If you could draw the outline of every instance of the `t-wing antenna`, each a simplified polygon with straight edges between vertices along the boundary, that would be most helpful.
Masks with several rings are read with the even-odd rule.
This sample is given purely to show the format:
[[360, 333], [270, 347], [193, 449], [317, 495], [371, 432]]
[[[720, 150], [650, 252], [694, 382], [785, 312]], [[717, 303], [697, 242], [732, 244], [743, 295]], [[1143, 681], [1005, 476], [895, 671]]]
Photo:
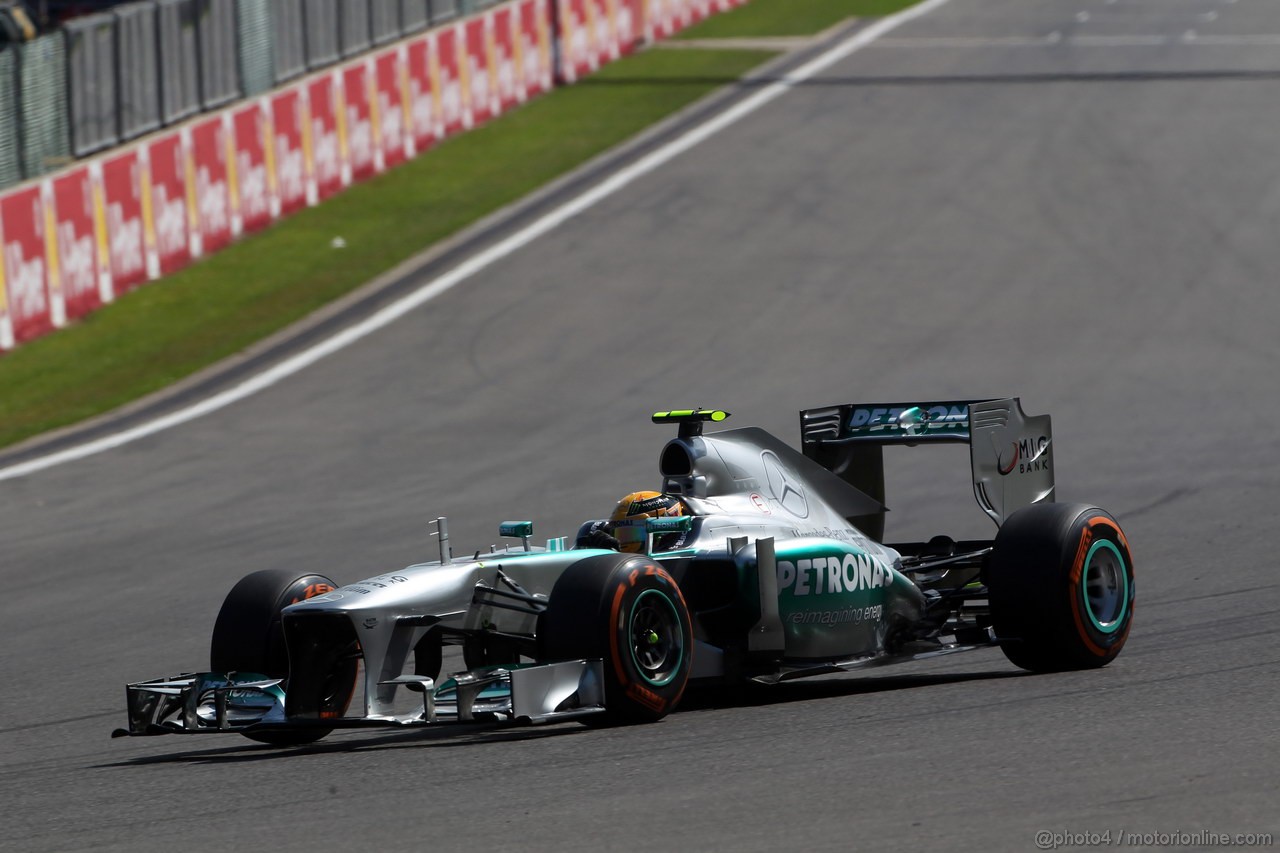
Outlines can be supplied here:
[[707, 410], [698, 408], [690, 410], [676, 410], [664, 412], [657, 412], [652, 415], [652, 421], [659, 424], [676, 423], [680, 425], [678, 437], [682, 440], [702, 435], [702, 426], [704, 422], [724, 422], [731, 414], [727, 412], [718, 410]]

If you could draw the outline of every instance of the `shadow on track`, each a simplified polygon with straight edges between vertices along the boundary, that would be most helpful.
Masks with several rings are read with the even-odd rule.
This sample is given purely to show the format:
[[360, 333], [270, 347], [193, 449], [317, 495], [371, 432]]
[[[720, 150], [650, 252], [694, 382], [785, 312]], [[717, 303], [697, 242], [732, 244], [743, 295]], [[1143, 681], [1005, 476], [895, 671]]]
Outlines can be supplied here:
[[728, 688], [693, 687], [685, 694], [676, 713], [685, 712], [784, 705], [791, 703], [874, 694], [951, 684], [1036, 676], [1035, 674], [1019, 670], [961, 673], [850, 677], [841, 673], [815, 680], [799, 680], [776, 685], [747, 684]]
[[[133, 767], [157, 764], [224, 764], [261, 761], [338, 753], [353, 753], [371, 750], [423, 748], [451, 748], [484, 744], [527, 741], [571, 734], [583, 728], [572, 723], [550, 726], [513, 728], [505, 726], [496, 729], [494, 724], [445, 724], [438, 727], [393, 731], [373, 737], [347, 738], [297, 747], [279, 747], [256, 743], [237, 736], [229, 745], [213, 749], [190, 750], [93, 765], [93, 769]], [[203, 735], [189, 735], [185, 737], [207, 737]]]
[[[393, 731], [375, 737], [347, 738], [299, 747], [275, 747], [238, 738], [218, 748], [181, 751], [92, 765], [92, 770], [172, 764], [234, 764], [330, 754], [395, 749], [450, 748], [517, 742], [590, 733], [593, 729], [571, 721], [559, 724], [519, 728], [498, 724], [447, 724], [434, 728]], [[686, 693], [674, 715], [677, 720], [682, 713], [771, 706], [967, 682], [1033, 676], [1021, 671], [989, 672], [868, 677], [835, 676], [829, 679], [791, 682], [779, 685], [745, 685], [726, 688], [707, 687], [693, 688]]]

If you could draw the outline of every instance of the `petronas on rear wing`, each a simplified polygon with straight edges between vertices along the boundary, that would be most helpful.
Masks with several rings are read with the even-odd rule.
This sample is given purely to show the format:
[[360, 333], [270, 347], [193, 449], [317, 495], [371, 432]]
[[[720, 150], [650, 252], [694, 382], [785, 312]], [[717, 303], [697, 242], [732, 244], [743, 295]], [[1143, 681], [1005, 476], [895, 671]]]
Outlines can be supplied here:
[[[885, 490], [882, 450], [885, 445], [917, 445], [943, 443], [969, 443], [975, 496], [983, 511], [999, 525], [1016, 510], [1034, 503], [1054, 500], [1051, 420], [1049, 415], [1029, 416], [1023, 412], [1018, 398], [882, 404], [854, 403], [800, 411], [803, 452], [809, 457], [884, 504]], [[883, 535], [884, 511], [861, 520], [860, 527], [879, 540]]]

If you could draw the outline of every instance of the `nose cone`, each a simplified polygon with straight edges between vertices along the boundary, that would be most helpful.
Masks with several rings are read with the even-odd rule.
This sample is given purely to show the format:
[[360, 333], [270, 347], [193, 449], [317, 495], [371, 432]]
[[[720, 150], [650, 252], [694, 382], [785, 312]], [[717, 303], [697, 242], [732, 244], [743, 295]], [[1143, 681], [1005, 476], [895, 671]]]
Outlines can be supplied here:
[[343, 586], [335, 590], [292, 605], [284, 610], [291, 616], [338, 612], [379, 611], [384, 615], [423, 614], [443, 614], [465, 609], [470, 605], [478, 564], [473, 562], [459, 562], [440, 566], [435, 564], [408, 567], [399, 572], [381, 575]]
[[414, 586], [422, 586], [414, 583], [408, 573], [383, 575], [344, 586], [327, 593], [290, 606], [285, 611], [295, 616], [310, 613], [377, 609], [382, 609], [404, 601]]

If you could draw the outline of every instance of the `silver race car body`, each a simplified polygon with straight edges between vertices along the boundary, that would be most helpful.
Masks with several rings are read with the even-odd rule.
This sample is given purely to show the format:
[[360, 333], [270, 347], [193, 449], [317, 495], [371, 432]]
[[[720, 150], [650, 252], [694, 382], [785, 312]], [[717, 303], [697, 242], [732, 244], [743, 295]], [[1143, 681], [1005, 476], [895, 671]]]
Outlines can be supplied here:
[[[678, 424], [680, 432], [660, 453], [661, 492], [681, 501], [688, 515], [644, 520], [642, 554], [571, 547], [566, 537], [530, 547], [531, 523], [505, 521], [500, 530], [522, 544], [460, 559], [450, 553], [446, 521], [439, 518], [440, 558], [337, 588], [317, 581], [286, 594], [267, 629], [282, 636], [288, 662], [270, 673], [244, 666], [128, 685], [129, 727], [117, 735], [235, 731], [272, 743], [303, 743], [334, 728], [427, 725], [445, 721], [490, 720], [537, 722], [571, 718], [629, 721], [658, 718], [676, 706], [686, 683], [724, 684], [751, 680], [765, 683], [994, 645], [1038, 650], [1031, 639], [1000, 636], [985, 573], [998, 541], [956, 542], [946, 538], [894, 545], [884, 543], [884, 446], [968, 442], [978, 505], [1000, 526], [1019, 510], [1054, 500], [1050, 418], [1026, 417], [1016, 399], [890, 405], [851, 404], [801, 411], [802, 453], [757, 427], [703, 434], [704, 423], [723, 421], [726, 413], [695, 410], [655, 414], [654, 421]], [[1098, 637], [1111, 640], [1098, 660], [1118, 654], [1132, 611], [1131, 562], [1125, 542], [1100, 554], [1100, 583], [1090, 564], [1077, 569], [1079, 597]], [[441, 681], [440, 662], [444, 646], [463, 646], [466, 668]], [[232, 619], [234, 591], [218, 620]], [[1105, 518], [1090, 516], [1090, 530], [1104, 530]], [[406, 709], [402, 688], [421, 695]], [[1105, 592], [1090, 598], [1088, 582]]]

